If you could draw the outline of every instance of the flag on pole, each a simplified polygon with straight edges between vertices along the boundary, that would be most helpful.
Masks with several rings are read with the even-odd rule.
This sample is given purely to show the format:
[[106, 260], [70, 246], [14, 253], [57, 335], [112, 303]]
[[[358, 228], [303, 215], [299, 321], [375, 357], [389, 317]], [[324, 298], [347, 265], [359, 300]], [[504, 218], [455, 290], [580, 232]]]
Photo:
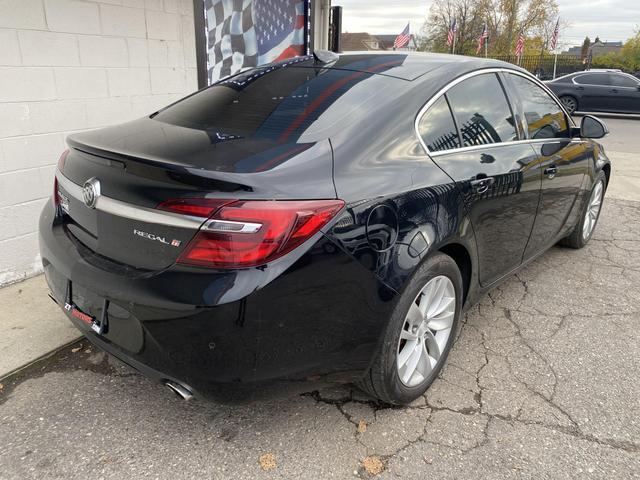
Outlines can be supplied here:
[[394, 45], [393, 44], [394, 49], [396, 48], [400, 48], [404, 47], [408, 45], [410, 40], [410, 24], [408, 23], [404, 30], [395, 38]]
[[559, 35], [559, 18], [558, 18], [554, 29], [550, 44], [550, 47], [551, 51], [555, 51], [556, 48]]
[[515, 54], [518, 58], [521, 57], [524, 49], [525, 39], [523, 31], [521, 29], [517, 40], [515, 51]]
[[455, 37], [457, 30], [456, 20], [455, 18], [451, 21], [450, 26], [447, 38], [447, 44], [448, 46], [452, 46], [454, 42]]
[[478, 45], [476, 53], [476, 55], [480, 53], [485, 42], [488, 38], [489, 34], [488, 33], [488, 27], [486, 21], [483, 26], [483, 29], [481, 34], [479, 38], [478, 39]]

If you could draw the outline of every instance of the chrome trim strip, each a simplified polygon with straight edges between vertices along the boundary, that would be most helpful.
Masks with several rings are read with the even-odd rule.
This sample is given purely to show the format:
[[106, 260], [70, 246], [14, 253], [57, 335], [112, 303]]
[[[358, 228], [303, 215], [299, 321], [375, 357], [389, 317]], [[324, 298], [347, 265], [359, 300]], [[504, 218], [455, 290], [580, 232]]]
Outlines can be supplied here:
[[62, 186], [70, 196], [83, 203], [84, 203], [83, 197], [82, 186], [76, 184], [63, 175], [59, 170], [56, 170], [56, 177], [58, 181], [59, 186]]
[[563, 141], [568, 141], [571, 143], [584, 143], [584, 141], [580, 139], [562, 138], [552, 138], [550, 139], [534, 139], [511, 141], [488, 144], [470, 146], [453, 149], [445, 150], [429, 153], [430, 157], [436, 157], [453, 153], [466, 152], [479, 149], [483, 149], [522, 144], [527, 144], [531, 145], [540, 143], [547, 144], [559, 143]]
[[214, 219], [210, 219], [203, 225], [202, 229], [208, 231], [224, 233], [255, 233], [259, 231], [263, 224], [258, 223], [242, 222]]
[[[529, 74], [508, 68], [500, 67], [492, 67], [473, 71], [459, 77], [453, 80], [431, 97], [419, 111], [414, 122], [414, 131], [419, 141], [428, 155], [432, 157], [451, 153], [469, 151], [513, 144], [540, 142], [544, 140], [534, 140], [530, 139], [502, 142], [498, 143], [463, 147], [435, 152], [430, 152], [420, 134], [418, 126], [421, 119], [426, 112], [437, 100], [451, 88], [465, 80], [481, 74], [505, 72], [517, 75], [532, 81], [549, 93], [555, 102], [555, 94], [543, 83], [536, 78]], [[556, 102], [558, 106], [565, 114], [569, 120], [571, 128], [576, 126], [571, 117], [560, 103]], [[547, 139], [545, 143], [550, 143], [554, 140], [563, 140], [561, 139]]]
[[[95, 209], [103, 212], [133, 220], [178, 228], [199, 229], [205, 220], [202, 218], [178, 214], [134, 205], [102, 195], [96, 201]], [[56, 176], [59, 186], [63, 187], [67, 193], [78, 201], [84, 204], [81, 186], [76, 184], [69, 179], [57, 169]]]

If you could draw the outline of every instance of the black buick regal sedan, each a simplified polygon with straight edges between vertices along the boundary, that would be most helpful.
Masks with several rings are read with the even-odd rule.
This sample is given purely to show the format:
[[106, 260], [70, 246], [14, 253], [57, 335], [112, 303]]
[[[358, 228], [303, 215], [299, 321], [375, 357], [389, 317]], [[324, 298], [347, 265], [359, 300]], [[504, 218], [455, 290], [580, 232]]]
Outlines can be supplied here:
[[458, 56], [393, 53], [331, 55], [327, 52], [252, 69], [225, 79], [147, 117], [113, 127], [72, 135], [57, 167], [53, 197], [40, 216], [40, 244], [46, 277], [54, 299], [89, 340], [143, 373], [164, 383], [186, 398], [194, 393], [225, 400], [231, 391], [249, 395], [277, 382], [318, 379], [353, 382], [385, 403], [405, 404], [423, 393], [438, 374], [451, 347], [462, 312], [493, 287], [558, 242], [577, 249], [588, 243], [596, 226], [611, 167], [602, 147], [590, 139], [605, 136], [607, 127], [593, 117], [584, 117], [578, 128], [549, 89], [520, 68], [496, 61]]

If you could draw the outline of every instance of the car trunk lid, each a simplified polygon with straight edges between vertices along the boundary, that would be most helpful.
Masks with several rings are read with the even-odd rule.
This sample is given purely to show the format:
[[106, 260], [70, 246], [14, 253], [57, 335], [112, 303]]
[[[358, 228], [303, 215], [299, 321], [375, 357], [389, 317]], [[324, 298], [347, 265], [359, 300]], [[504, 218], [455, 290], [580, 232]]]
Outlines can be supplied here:
[[[236, 199], [264, 199], [335, 198], [332, 176], [332, 155], [328, 140], [311, 143], [280, 142], [263, 138], [213, 138], [206, 132], [145, 118], [122, 125], [76, 135], [69, 138], [70, 149], [61, 172], [57, 172], [58, 186], [66, 212], [63, 218], [67, 232], [94, 252], [111, 260], [141, 269], [156, 270], [167, 268], [173, 264], [207, 217], [163, 211], [157, 207], [162, 203], [174, 199], [217, 199], [222, 203]], [[95, 205], [87, 201], [93, 187], [98, 199]], [[95, 191], [96, 181], [99, 185], [99, 192]]]

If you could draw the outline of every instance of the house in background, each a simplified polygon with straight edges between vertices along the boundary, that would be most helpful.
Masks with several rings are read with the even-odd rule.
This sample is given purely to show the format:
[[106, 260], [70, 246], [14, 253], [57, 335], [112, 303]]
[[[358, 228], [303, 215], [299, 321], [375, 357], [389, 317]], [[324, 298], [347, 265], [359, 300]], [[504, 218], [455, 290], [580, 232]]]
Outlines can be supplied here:
[[[604, 42], [596, 38], [596, 41], [590, 45], [590, 49], [592, 53], [592, 56], [596, 56], [603, 55], [610, 53], [617, 53], [622, 49], [623, 43], [622, 41], [608, 42]], [[565, 55], [571, 55], [580, 56], [582, 53], [582, 46], [574, 46], [565, 51], [560, 54]]]
[[[393, 47], [397, 35], [393, 34], [376, 34], [375, 36], [379, 41], [382, 50], [394, 50]], [[417, 45], [415, 37], [412, 33], [410, 36], [409, 44], [405, 47], [399, 48], [395, 50], [400, 51], [413, 51], [417, 50]]]
[[364, 51], [373, 50], [371, 51], [383, 50], [377, 37], [365, 32], [360, 32], [356, 33], [341, 33], [340, 40], [341, 38], [341, 47], [342, 51]]
[[417, 46], [414, 35], [411, 36], [408, 46], [398, 49], [394, 49], [393, 45], [397, 35], [393, 34], [384, 34], [374, 35], [364, 32], [356, 33], [341, 33], [341, 47], [342, 51], [391, 51], [395, 50], [402, 51], [416, 50]]
[[622, 41], [612, 42], [603, 42], [597, 39], [591, 46], [592, 55], [595, 56], [604, 55], [610, 53], [618, 53], [622, 49], [623, 43]]

